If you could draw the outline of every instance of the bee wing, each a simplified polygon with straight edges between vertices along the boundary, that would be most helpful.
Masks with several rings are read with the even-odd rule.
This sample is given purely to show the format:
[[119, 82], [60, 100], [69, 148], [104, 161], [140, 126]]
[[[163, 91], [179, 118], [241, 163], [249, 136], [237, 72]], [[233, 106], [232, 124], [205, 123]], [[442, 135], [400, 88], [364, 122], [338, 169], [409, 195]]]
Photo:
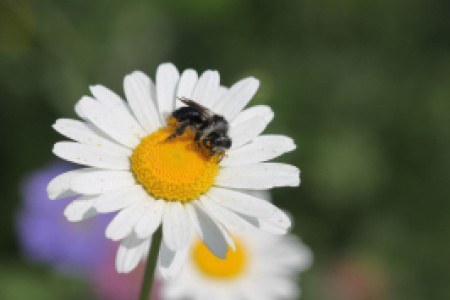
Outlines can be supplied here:
[[210, 118], [210, 117], [215, 114], [212, 111], [205, 107], [190, 99], [184, 97], [178, 98], [180, 101], [191, 107], [193, 107], [199, 110], [205, 117], [206, 118]]

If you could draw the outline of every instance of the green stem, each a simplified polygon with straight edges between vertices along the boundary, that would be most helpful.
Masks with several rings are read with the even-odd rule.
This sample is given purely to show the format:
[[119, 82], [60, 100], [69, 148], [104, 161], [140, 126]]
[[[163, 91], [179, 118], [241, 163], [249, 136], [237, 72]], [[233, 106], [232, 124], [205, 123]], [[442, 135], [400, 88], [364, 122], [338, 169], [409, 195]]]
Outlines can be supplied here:
[[156, 266], [158, 256], [158, 252], [161, 242], [162, 236], [161, 227], [153, 234], [152, 242], [149, 250], [149, 254], [147, 260], [144, 277], [143, 278], [139, 300], [149, 300], [154, 284], [153, 285]]

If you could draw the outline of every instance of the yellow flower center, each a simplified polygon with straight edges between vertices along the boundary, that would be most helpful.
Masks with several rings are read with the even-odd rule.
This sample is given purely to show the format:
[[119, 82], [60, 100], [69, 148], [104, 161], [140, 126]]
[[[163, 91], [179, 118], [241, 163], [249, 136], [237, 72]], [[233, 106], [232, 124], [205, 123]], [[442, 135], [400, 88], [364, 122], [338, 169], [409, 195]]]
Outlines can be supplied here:
[[219, 168], [216, 157], [211, 157], [205, 152], [203, 148], [199, 148], [195, 143], [193, 133], [189, 130], [184, 134], [166, 142], [167, 137], [174, 132], [174, 126], [166, 128], [162, 128], [144, 138], [139, 145], [135, 148], [131, 157], [131, 168], [139, 183], [155, 198], [162, 198], [168, 200], [186, 202], [195, 199], [206, 191], [213, 185], [215, 177]]
[[205, 275], [219, 279], [230, 279], [238, 276], [242, 274], [245, 268], [247, 261], [247, 254], [243, 245], [237, 238], [233, 238], [236, 246], [236, 250], [234, 253], [230, 248], [225, 259], [217, 258], [200, 240], [196, 242], [192, 253], [195, 266]]

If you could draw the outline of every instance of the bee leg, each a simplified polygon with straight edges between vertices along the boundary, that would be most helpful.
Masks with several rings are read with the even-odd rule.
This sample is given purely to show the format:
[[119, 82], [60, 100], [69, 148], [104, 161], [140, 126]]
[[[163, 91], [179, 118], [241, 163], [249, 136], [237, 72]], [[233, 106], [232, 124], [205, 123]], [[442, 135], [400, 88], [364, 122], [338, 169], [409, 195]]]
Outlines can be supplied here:
[[196, 131], [195, 135], [194, 140], [197, 144], [198, 148], [202, 147], [201, 146], [201, 133], [200, 131]]
[[211, 139], [208, 137], [201, 139], [202, 144], [206, 147], [205, 148], [212, 150], [211, 145]]
[[166, 141], [170, 140], [176, 137], [181, 135], [185, 132], [187, 127], [188, 127], [189, 123], [187, 122], [182, 122], [181, 124], [177, 126], [174, 133], [168, 136], [165, 140]]
[[220, 163], [223, 159], [225, 157], [225, 153], [221, 152], [219, 153], [218, 154], [218, 162]]
[[197, 143], [199, 141], [201, 136], [201, 132], [200, 131], [196, 131], [194, 139]]
[[201, 140], [201, 141], [205, 149], [209, 150], [209, 156], [210, 158], [214, 156], [215, 152], [213, 151], [213, 147], [211, 143], [211, 138], [207, 137], [202, 139]]

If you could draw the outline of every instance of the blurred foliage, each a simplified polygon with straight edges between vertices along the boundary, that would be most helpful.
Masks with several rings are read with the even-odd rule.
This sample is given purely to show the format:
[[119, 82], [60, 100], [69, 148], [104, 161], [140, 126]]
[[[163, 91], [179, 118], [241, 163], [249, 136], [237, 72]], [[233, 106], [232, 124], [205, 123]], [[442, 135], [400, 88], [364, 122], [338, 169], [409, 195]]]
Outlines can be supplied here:
[[[241, 77], [251, 74], [261, 79], [261, 88], [253, 102], [271, 104], [277, 116], [267, 131], [293, 136], [298, 145], [298, 150], [279, 159], [301, 166], [303, 183], [300, 188], [275, 190], [274, 198], [278, 205], [290, 211], [295, 218], [295, 230], [315, 252], [314, 268], [302, 277], [303, 299], [338, 299], [335, 293], [326, 292], [334, 286], [326, 280], [338, 262], [345, 261], [364, 269], [367, 259], [377, 266], [377, 276], [387, 282], [375, 297], [370, 291], [357, 299], [450, 299], [450, 258], [449, 178], [450, 160], [450, 22], [448, 16], [450, 2], [442, 0], [402, 0], [390, 1], [324, 0], [284, 1], [192, 0], [144, 1], [0, 0], [0, 179], [2, 183], [2, 210], [0, 214], [0, 261], [21, 259], [14, 232], [14, 213], [20, 204], [18, 183], [25, 174], [52, 160], [51, 145], [60, 138], [50, 127], [57, 117], [74, 117], [73, 105], [83, 95], [88, 94], [88, 85], [103, 84], [122, 94], [122, 77], [133, 70], [140, 69], [152, 76], [159, 62], [172, 61], [181, 69], [192, 67], [200, 71], [211, 68], [220, 70], [223, 84], [229, 85]], [[64, 297], [57, 293], [60, 285], [73, 286], [63, 279], [56, 279], [45, 270], [20, 263], [0, 267], [0, 299], [29, 299], [29, 295], [41, 295], [46, 299], [71, 299], [70, 288]]]
[[47, 300], [59, 300], [92, 299], [92, 295], [85, 284], [74, 278], [63, 278], [42, 268], [33, 268], [27, 267], [22, 264], [8, 263], [2, 262], [2, 272], [0, 272], [0, 281], [1, 285], [0, 294], [0, 299], [24, 299]]

